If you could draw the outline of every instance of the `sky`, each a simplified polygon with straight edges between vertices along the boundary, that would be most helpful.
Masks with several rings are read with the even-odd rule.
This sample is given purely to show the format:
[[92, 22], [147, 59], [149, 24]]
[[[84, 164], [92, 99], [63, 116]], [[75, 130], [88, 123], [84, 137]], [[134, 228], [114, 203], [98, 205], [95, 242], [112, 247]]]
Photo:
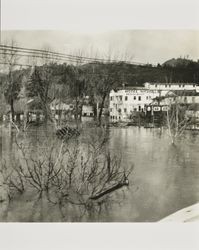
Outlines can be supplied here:
[[1, 44], [14, 38], [17, 42], [19, 46], [31, 48], [42, 48], [47, 46], [59, 52], [77, 54], [80, 50], [83, 55], [95, 56], [105, 58], [109, 56], [115, 59], [137, 61], [135, 62], [158, 64], [172, 58], [185, 57], [195, 60], [199, 60], [199, 17], [198, 13], [199, 5], [199, 1], [195, 0], [89, 0], [1, 0]]
[[30, 48], [36, 48], [40, 49], [49, 47], [56, 51], [66, 53], [77, 55], [80, 51], [84, 55], [94, 57], [106, 58], [110, 56], [115, 59], [124, 60], [129, 60], [142, 63], [151, 63], [153, 64], [162, 63], [169, 59], [183, 57], [195, 60], [199, 60], [199, 31], [189, 30], [128, 30], [108, 31], [95, 33], [87, 31], [88, 32], [68, 31], [59, 31], [61, 30], [53, 31], [49, 30], [45, 31], [18, 31], [2, 31], [2, 42], [8, 42], [12, 39], [16, 40], [19, 47], [20, 46]]

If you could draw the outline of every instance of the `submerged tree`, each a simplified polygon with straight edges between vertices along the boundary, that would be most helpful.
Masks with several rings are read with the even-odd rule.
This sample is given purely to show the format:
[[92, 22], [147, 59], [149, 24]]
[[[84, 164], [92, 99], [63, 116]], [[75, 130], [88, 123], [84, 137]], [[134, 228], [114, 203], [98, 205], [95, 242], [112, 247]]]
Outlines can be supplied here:
[[88, 90], [88, 78], [86, 69], [82, 68], [81, 65], [65, 65], [65, 68], [63, 69], [61, 81], [62, 81], [62, 84], [66, 86], [66, 90], [68, 97], [68, 99], [72, 102], [70, 103], [74, 103], [74, 111], [73, 109], [75, 120], [81, 119], [82, 111], [82, 107], [84, 103]]
[[44, 65], [39, 67], [36, 66], [32, 74], [30, 83], [27, 86], [28, 96], [31, 97], [37, 97], [39, 100], [41, 106], [44, 113], [45, 119], [48, 120], [49, 118], [49, 105], [51, 101], [52, 101], [54, 97], [50, 95], [51, 93], [50, 94], [51, 87], [53, 83], [53, 80], [52, 75], [53, 77], [52, 67], [48, 65]]
[[117, 63], [97, 63], [97, 64], [93, 66], [93, 69], [91, 81], [91, 85], [93, 97], [93, 101], [98, 104], [97, 107], [97, 111], [98, 117], [97, 117], [99, 125], [101, 124], [101, 121], [103, 110], [105, 106], [105, 102], [107, 101], [110, 91], [120, 85], [121, 85], [122, 80], [121, 79], [121, 75], [118, 70], [119, 68]]
[[189, 120], [186, 118], [185, 113], [187, 109], [187, 105], [183, 105], [177, 102], [174, 103], [169, 106], [171, 107], [167, 109], [166, 116], [166, 124], [168, 129], [168, 133], [170, 137], [172, 145], [176, 143], [176, 139], [180, 137], [183, 134], [189, 123]]
[[4, 95], [6, 100], [10, 106], [11, 117], [11, 121], [14, 122], [14, 117], [15, 113], [14, 108], [14, 103], [18, 96], [20, 89], [20, 83], [22, 78], [22, 74], [21, 71], [17, 71], [18, 64], [19, 58], [20, 60], [17, 50], [15, 49], [16, 43], [17, 45], [16, 41], [12, 40], [9, 44], [9, 46], [5, 45], [2, 49], [2, 53], [1, 56], [3, 65], [4, 63], [6, 75], [3, 79], [4, 84], [3, 85], [3, 89]]
[[16, 145], [17, 154], [12, 166], [6, 167], [6, 161], [4, 169], [7, 171], [5, 182], [9, 188], [9, 196], [12, 201], [17, 193], [21, 195], [25, 193], [30, 193], [33, 200], [37, 194], [39, 199], [46, 200], [48, 204], [52, 204], [56, 206], [61, 210], [64, 217], [70, 216], [67, 211], [71, 207], [73, 211], [77, 210], [77, 215], [80, 216], [82, 212], [87, 215], [89, 220], [93, 220], [96, 214], [100, 213], [106, 205], [111, 204], [115, 201], [119, 201], [116, 194], [125, 187], [129, 185], [129, 176], [132, 170], [131, 168], [123, 167], [121, 163], [121, 159], [113, 155], [107, 148], [108, 138], [106, 132], [102, 132], [97, 135], [93, 135], [89, 141], [87, 137], [82, 138], [81, 144], [78, 140], [66, 141], [63, 140], [58, 142], [56, 138], [52, 139], [50, 143], [42, 138], [42, 140], [38, 141], [37, 148], [24, 143], [23, 139], [16, 138]]
[[55, 99], [56, 95], [55, 86], [57, 81], [55, 77], [57, 75], [55, 74], [56, 68], [56, 59], [57, 61], [56, 55], [52, 52], [51, 48], [47, 47], [42, 50], [42, 53], [39, 58], [40, 58], [39, 63], [42, 65], [38, 66], [34, 65], [32, 73], [26, 87], [28, 97], [32, 97], [35, 98], [42, 109], [44, 113], [45, 120], [46, 122], [49, 120], [53, 122], [55, 126], [57, 125], [51, 112], [50, 107], [50, 103]]

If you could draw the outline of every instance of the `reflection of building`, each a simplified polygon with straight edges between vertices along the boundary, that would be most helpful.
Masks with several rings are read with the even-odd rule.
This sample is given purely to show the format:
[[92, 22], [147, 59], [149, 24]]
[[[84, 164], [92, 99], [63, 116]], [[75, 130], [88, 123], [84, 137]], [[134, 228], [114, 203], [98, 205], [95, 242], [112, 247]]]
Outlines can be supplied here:
[[125, 87], [124, 89], [112, 90], [110, 93], [110, 116], [112, 120], [128, 120], [134, 111], [135, 112], [144, 112], [145, 110], [145, 106], [151, 103], [154, 98], [160, 95], [160, 92], [156, 90], [150, 90], [146, 88], [142, 87]]

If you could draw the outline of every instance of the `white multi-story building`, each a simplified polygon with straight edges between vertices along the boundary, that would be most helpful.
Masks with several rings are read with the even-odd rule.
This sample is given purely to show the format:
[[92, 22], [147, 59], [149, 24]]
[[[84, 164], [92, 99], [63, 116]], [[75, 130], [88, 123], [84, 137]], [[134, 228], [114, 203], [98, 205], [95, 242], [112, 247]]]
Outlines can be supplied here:
[[[199, 94], [199, 86], [194, 83], [145, 83], [143, 87], [125, 87], [121, 89], [115, 90], [110, 91], [110, 104], [109, 108], [110, 114], [110, 118], [115, 121], [124, 121], [128, 120], [131, 116], [133, 112], [145, 112], [148, 106], [153, 102], [155, 97], [161, 97], [170, 96], [167, 101], [174, 98], [168, 94], [172, 91], [179, 91], [183, 93], [179, 99], [184, 102], [188, 101], [188, 99], [195, 100], [198, 98], [196, 97], [187, 97], [186, 92], [194, 91]], [[167, 105], [169, 104], [164, 104]]]
[[199, 90], [199, 86], [197, 84], [193, 83], [151, 83], [147, 82], [144, 84], [145, 88], [152, 90], [158, 90], [162, 91], [167, 90]]
[[151, 103], [153, 99], [161, 94], [158, 90], [153, 90], [147, 89], [143, 87], [130, 87], [126, 88], [117, 90], [112, 90], [110, 93], [110, 117], [112, 120], [119, 121], [124, 121], [129, 119], [133, 112], [144, 112], [145, 110], [145, 106]]

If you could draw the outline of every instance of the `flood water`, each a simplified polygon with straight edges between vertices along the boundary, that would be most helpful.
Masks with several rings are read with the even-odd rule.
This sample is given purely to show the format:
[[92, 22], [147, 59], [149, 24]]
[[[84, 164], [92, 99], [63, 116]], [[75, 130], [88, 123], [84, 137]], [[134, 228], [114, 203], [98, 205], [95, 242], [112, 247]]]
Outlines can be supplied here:
[[[133, 165], [134, 169], [129, 178], [129, 186], [124, 188], [125, 198], [118, 204], [114, 204], [105, 212], [98, 217], [97, 221], [118, 222], [155, 222], [172, 213], [187, 206], [191, 205], [199, 201], [199, 168], [198, 164], [199, 158], [198, 150], [199, 140], [199, 132], [185, 131], [184, 136], [178, 139], [175, 146], [171, 144], [167, 131], [157, 128], [149, 129], [134, 127], [126, 127], [122, 128], [109, 128], [110, 141], [109, 145], [111, 152], [118, 156], [121, 156], [123, 166], [129, 166]], [[30, 200], [30, 197], [18, 197], [7, 206], [6, 216], [0, 218], [0, 220], [9, 221], [66, 221], [59, 218], [55, 208], [51, 205], [45, 204], [44, 214], [31, 219], [31, 210], [35, 210]], [[10, 148], [12, 144], [11, 138], [5, 132], [3, 136], [3, 156], [10, 156]], [[84, 128], [84, 132], [88, 136], [96, 130], [91, 128]], [[69, 221], [77, 221], [77, 218], [70, 218]], [[31, 140], [35, 140], [33, 135]]]
[[175, 146], [171, 145], [169, 136], [168, 136], [166, 131], [162, 131], [159, 129], [148, 129], [132, 127], [131, 128], [115, 129], [111, 130], [111, 136], [112, 146], [114, 150], [122, 153], [123, 157], [123, 164], [129, 164], [133, 163], [135, 167], [133, 174], [131, 176], [131, 187], [124, 204], [120, 209], [113, 212], [117, 221], [156, 221], [180, 209], [193, 204], [199, 201], [199, 167], [198, 163], [199, 159], [198, 149], [199, 141], [199, 135], [189, 131], [186, 132], [183, 138], [179, 139]]

